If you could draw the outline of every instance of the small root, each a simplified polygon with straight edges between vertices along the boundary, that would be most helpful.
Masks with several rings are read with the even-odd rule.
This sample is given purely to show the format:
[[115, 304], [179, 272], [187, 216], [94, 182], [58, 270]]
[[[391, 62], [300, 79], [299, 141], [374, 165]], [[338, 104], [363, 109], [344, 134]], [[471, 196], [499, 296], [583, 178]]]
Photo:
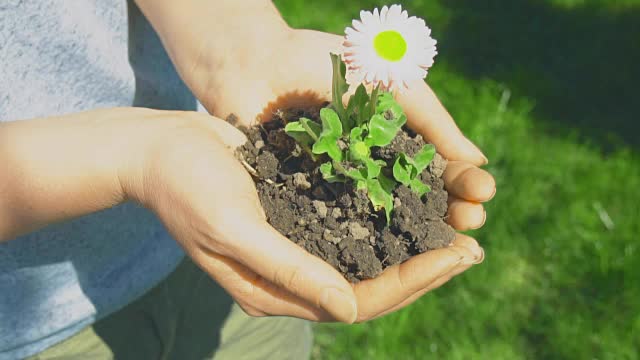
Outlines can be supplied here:
[[240, 159], [241, 164], [242, 164], [249, 173], [253, 176], [257, 178], [259, 178], [259, 176], [256, 170], [249, 164], [243, 159]]
[[255, 168], [254, 168], [248, 163], [247, 163], [242, 154], [238, 152], [237, 155], [238, 159], [247, 171], [254, 177], [260, 180], [262, 180], [271, 185], [275, 182], [269, 179], [262, 179], [259, 175]]

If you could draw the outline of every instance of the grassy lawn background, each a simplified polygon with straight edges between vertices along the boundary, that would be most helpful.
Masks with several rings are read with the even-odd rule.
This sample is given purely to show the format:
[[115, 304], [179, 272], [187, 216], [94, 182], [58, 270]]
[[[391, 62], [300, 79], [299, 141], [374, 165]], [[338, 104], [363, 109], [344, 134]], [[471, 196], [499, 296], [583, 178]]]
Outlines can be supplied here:
[[[400, 312], [368, 323], [349, 326], [332, 324], [316, 326], [315, 359], [638, 359], [640, 351], [640, 229], [640, 130], [636, 88], [640, 78], [640, 0], [506, 0], [502, 1], [454, 0], [416, 0], [400, 1], [411, 14], [424, 17], [434, 30], [440, 53], [428, 80], [466, 134], [483, 149], [492, 162], [487, 168], [497, 177], [498, 195], [487, 207], [488, 219], [484, 229], [471, 233], [486, 247], [486, 261]], [[275, 1], [291, 25], [340, 33], [360, 11], [385, 4], [379, 1], [321, 1], [279, 0]]]

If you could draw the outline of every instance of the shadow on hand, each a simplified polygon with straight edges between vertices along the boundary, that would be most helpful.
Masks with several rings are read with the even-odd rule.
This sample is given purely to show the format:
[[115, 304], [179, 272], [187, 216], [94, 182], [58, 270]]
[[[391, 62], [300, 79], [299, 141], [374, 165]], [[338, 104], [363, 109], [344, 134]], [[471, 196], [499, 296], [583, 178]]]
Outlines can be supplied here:
[[258, 115], [258, 122], [263, 123], [268, 122], [277, 117], [281, 118], [288, 117], [286, 112], [294, 109], [299, 113], [290, 115], [304, 116], [306, 111], [317, 112], [322, 107], [327, 104], [327, 100], [317, 93], [310, 90], [294, 90], [280, 96], [267, 104], [263, 110], [262, 114]]

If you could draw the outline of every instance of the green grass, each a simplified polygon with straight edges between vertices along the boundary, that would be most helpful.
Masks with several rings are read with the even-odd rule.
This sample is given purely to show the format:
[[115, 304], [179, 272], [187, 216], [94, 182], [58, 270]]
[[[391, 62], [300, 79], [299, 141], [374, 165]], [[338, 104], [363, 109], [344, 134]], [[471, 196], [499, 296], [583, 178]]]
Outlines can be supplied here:
[[[428, 80], [467, 135], [481, 146], [492, 162], [487, 168], [497, 178], [498, 195], [487, 207], [489, 218], [484, 228], [472, 233], [486, 249], [486, 261], [405, 309], [381, 319], [353, 326], [330, 324], [316, 326], [315, 359], [640, 359], [640, 266], [640, 163], [639, 110], [633, 105], [637, 92], [640, 28], [640, 1], [568, 0], [541, 1], [529, 0], [495, 1], [417, 0], [404, 2], [411, 13], [427, 18], [440, 42], [440, 54]], [[384, 3], [377, 1], [310, 1], [282, 0], [275, 1], [291, 25], [340, 33], [360, 9], [371, 9]]]

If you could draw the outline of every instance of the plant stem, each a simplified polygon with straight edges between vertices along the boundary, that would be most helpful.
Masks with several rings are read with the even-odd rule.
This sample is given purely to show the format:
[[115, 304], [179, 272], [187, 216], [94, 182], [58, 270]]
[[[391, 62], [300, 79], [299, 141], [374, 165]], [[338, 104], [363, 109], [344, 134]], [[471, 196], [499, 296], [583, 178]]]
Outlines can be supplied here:
[[308, 125], [306, 121], [300, 121], [300, 123], [308, 134], [314, 141], [315, 142], [317, 142], [318, 138], [318, 137]]
[[349, 178], [347, 171], [338, 161], [332, 160], [333, 167], [336, 169], [336, 173], [337, 172], [348, 178]]
[[306, 145], [301, 143], [298, 143], [301, 147], [311, 158], [313, 162], [316, 162], [317, 160], [316, 156], [309, 147], [309, 146]]

